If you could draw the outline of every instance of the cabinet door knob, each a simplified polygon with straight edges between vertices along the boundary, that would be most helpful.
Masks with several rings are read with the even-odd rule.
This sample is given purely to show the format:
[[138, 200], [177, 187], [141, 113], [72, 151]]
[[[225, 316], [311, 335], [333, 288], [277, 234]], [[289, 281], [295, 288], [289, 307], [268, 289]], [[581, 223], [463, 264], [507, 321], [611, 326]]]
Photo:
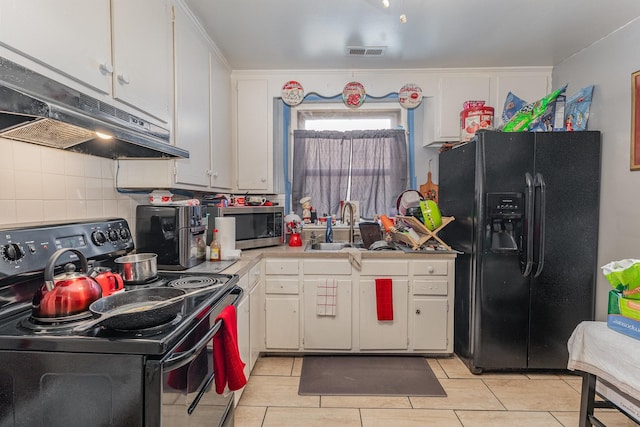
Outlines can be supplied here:
[[99, 67], [100, 71], [104, 73], [109, 74], [113, 73], [113, 66], [109, 64], [105, 63], [103, 63], [99, 65]]
[[420, 309], [416, 309], [416, 314], [419, 314], [417, 315], [421, 314], [421, 313]]
[[118, 81], [123, 84], [129, 84], [130, 82], [129, 78], [124, 74], [119, 74], [117, 77]]
[[265, 181], [266, 183], [266, 178], [261, 178], [260, 181], [264, 183]]

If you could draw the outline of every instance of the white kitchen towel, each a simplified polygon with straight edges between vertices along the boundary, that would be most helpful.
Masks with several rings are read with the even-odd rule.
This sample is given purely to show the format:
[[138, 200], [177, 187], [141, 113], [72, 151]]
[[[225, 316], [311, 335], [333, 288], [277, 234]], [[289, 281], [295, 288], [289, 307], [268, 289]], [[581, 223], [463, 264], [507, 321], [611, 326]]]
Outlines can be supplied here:
[[232, 259], [234, 249], [235, 251], [236, 237], [236, 219], [233, 217], [215, 217], [215, 228], [218, 229], [218, 239], [221, 246], [221, 251], [222, 259]]
[[318, 281], [316, 301], [317, 310], [316, 313], [320, 316], [336, 316], [337, 290], [337, 283], [335, 279], [330, 280], [327, 279]]
[[348, 248], [344, 248], [340, 251], [348, 253], [350, 262], [353, 266], [355, 268], [359, 271], [361, 270], [361, 252], [358, 248], [346, 247]]

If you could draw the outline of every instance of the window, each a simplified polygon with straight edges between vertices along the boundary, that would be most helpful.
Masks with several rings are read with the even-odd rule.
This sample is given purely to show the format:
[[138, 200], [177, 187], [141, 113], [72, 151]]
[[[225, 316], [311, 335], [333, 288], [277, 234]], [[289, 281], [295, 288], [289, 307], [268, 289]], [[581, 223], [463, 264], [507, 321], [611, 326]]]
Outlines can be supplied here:
[[391, 129], [395, 129], [402, 123], [400, 110], [384, 108], [368, 109], [355, 111], [342, 109], [334, 109], [335, 107], [322, 110], [308, 110], [302, 109], [297, 112], [297, 129], [312, 130], [330, 130], [341, 131], [364, 130]]
[[320, 215], [333, 214], [340, 216], [340, 200], [357, 200], [360, 204], [360, 215], [364, 218], [373, 218], [375, 214], [390, 214], [394, 208], [397, 195], [407, 188], [407, 147], [404, 129], [397, 129], [401, 116], [401, 111], [387, 108], [369, 111], [339, 111], [328, 109], [321, 111], [299, 111], [297, 119], [299, 130], [294, 131], [293, 146], [293, 170], [292, 203], [294, 210], [300, 211], [299, 199], [306, 196], [311, 197], [314, 210]]

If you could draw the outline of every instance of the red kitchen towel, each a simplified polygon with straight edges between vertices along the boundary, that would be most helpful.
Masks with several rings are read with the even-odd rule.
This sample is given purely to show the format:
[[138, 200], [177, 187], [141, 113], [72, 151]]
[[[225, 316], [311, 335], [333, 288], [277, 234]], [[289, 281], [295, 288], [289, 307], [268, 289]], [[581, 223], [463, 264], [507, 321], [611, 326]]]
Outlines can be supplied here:
[[393, 320], [393, 310], [392, 287], [392, 279], [388, 278], [375, 278], [376, 288], [376, 296], [377, 316], [379, 321], [388, 321]]
[[234, 306], [228, 305], [220, 314], [215, 321], [222, 320], [222, 325], [220, 330], [214, 335], [213, 342], [213, 354], [214, 376], [216, 393], [222, 394], [227, 384], [230, 390], [234, 391], [243, 387], [247, 381], [243, 371], [245, 364], [241, 359], [239, 353], [237, 337], [237, 327], [236, 310]]

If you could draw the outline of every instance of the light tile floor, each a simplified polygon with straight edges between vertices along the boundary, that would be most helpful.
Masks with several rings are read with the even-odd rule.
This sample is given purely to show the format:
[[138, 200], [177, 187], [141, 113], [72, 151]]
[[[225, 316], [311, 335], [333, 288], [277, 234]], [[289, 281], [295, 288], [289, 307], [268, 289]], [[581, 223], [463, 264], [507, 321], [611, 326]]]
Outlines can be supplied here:
[[[581, 376], [554, 374], [487, 373], [473, 376], [457, 357], [426, 359], [447, 393], [447, 397], [299, 396], [297, 392], [303, 357], [269, 356], [258, 359], [236, 408], [235, 427], [324, 427], [329, 426], [352, 427], [402, 427], [435, 426], [493, 427], [498, 426], [541, 427], [558, 426], [573, 427], [578, 425], [580, 398]], [[609, 427], [626, 427], [637, 425], [615, 410], [596, 410], [597, 417]]]

